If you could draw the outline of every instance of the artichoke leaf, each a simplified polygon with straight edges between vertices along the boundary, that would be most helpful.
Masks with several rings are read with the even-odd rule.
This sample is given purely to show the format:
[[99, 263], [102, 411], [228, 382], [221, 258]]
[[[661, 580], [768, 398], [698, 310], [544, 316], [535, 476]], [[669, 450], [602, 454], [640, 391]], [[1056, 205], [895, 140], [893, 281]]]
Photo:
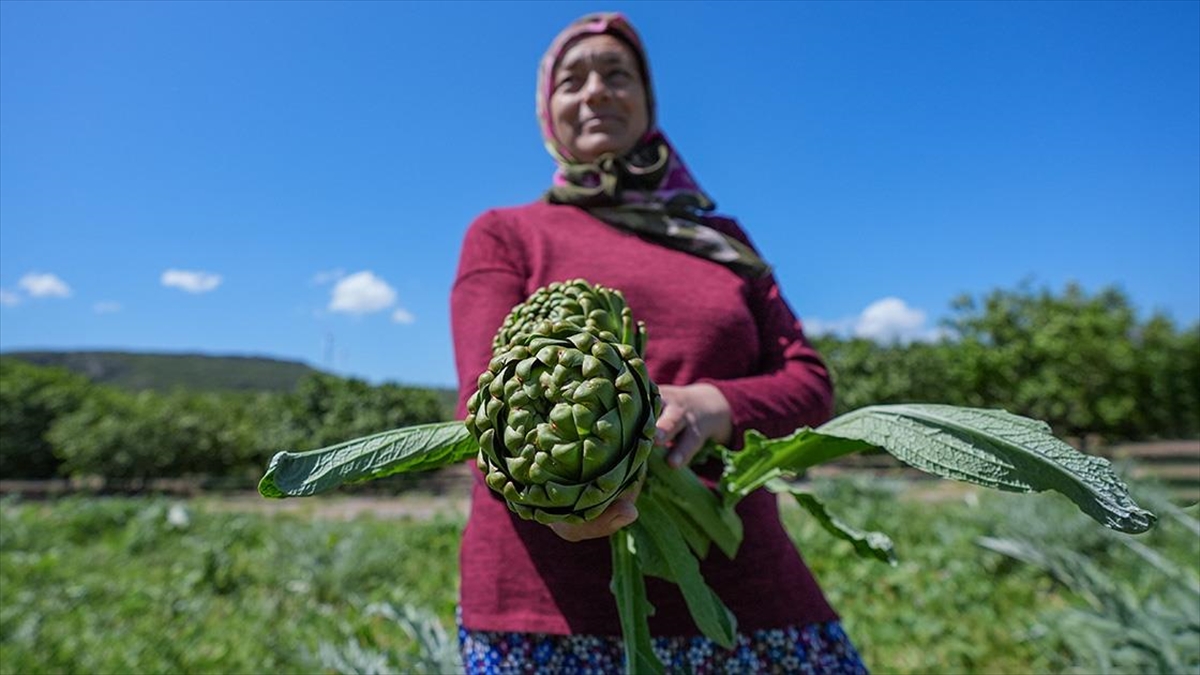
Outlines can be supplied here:
[[665, 450], [659, 447], [653, 447], [648, 456], [649, 479], [664, 488], [659, 494], [665, 497], [664, 502], [673, 502], [677, 507], [676, 511], [691, 521], [705, 533], [708, 539], [714, 542], [729, 559], [734, 558], [743, 536], [742, 521], [733, 508], [724, 506], [715, 492], [703, 484], [695, 473], [687, 466], [674, 469], [668, 466], [665, 460]]
[[800, 486], [776, 479], [767, 483], [767, 489], [778, 494], [791, 494], [798, 504], [814, 517], [821, 526], [829, 533], [852, 544], [855, 551], [860, 557], [877, 559], [895, 567], [897, 563], [893, 542], [885, 533], [859, 530], [830, 514], [825, 504], [814, 495]]
[[703, 579], [697, 559], [689, 549], [687, 543], [671, 521], [669, 511], [663, 507], [652, 489], [644, 489], [638, 501], [639, 517], [628, 527], [633, 535], [640, 557], [643, 551], [655, 553], [641, 558], [644, 573], [671, 581], [678, 585], [696, 625], [704, 634], [722, 647], [732, 648], [736, 640], [736, 618]]
[[671, 498], [659, 499], [659, 504], [668, 515], [672, 523], [677, 529], [697, 558], [702, 559], [707, 557], [712, 540], [704, 530], [689, 515], [685, 506], [680, 505], [677, 501]]
[[468, 460], [478, 454], [478, 445], [461, 420], [412, 426], [385, 432], [306, 452], [279, 452], [272, 459], [258, 486], [261, 496], [273, 498], [295, 497], [315, 495], [346, 484], [408, 472], [430, 470]]
[[749, 493], [777, 477], [800, 474], [808, 468], [850, 453], [875, 448], [871, 443], [861, 440], [817, 433], [807, 427], [801, 427], [788, 435], [772, 439], [753, 429], [746, 431], [742, 449], [734, 453], [716, 445], [715, 452], [727, 463], [719, 488], [727, 505], [732, 506]]
[[664, 672], [663, 665], [654, 654], [649, 630], [648, 618], [653, 612], [653, 607], [647, 599], [644, 580], [633, 538], [627, 527], [610, 536], [613, 574], [610, 589], [616, 601], [624, 645], [624, 672], [630, 674], [660, 674]]
[[1087, 515], [1111, 529], [1128, 533], [1142, 533], [1152, 528], [1157, 516], [1137, 505], [1107, 459], [1083, 454], [1052, 435], [1050, 427], [1043, 422], [998, 410], [927, 404], [901, 404], [866, 407], [841, 416], [819, 427], [815, 432], [832, 437], [856, 439], [880, 447], [909, 465], [935, 475], [1005, 491], [1022, 492], [1057, 491], [1071, 500]]

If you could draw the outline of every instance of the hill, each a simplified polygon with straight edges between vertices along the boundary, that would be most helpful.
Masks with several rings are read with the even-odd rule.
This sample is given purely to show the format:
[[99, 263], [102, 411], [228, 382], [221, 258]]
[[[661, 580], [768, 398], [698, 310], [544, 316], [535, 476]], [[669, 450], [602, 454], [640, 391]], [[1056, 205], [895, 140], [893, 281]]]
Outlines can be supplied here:
[[141, 353], [97, 351], [13, 351], [2, 353], [1, 357], [19, 359], [36, 365], [62, 367], [85, 376], [94, 382], [132, 390], [148, 390], [167, 391], [177, 388], [200, 391], [290, 391], [305, 376], [319, 371], [301, 362], [249, 356], [216, 356], [199, 354]]

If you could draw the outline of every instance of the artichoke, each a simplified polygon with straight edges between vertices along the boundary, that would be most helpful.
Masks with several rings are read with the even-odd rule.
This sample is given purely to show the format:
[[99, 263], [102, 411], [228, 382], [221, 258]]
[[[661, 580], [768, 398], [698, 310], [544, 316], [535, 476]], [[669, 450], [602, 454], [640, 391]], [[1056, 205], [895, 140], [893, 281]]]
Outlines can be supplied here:
[[621, 493], [644, 477], [662, 400], [636, 347], [644, 342], [644, 326], [635, 323], [619, 292], [577, 281], [545, 287], [513, 311], [505, 322], [505, 343], [499, 346], [468, 404], [467, 428], [480, 444], [477, 463], [489, 487], [504, 497], [510, 509], [520, 517], [544, 523], [586, 521], [600, 515]]
[[562, 282], [555, 282], [538, 289], [526, 300], [512, 309], [493, 339], [493, 357], [498, 356], [508, 348], [518, 336], [536, 331], [545, 321], [573, 323], [581, 328], [592, 328], [610, 333], [618, 340], [631, 346], [640, 354], [644, 354], [646, 335], [644, 324], [635, 321], [620, 291], [599, 285], [592, 285], [581, 278]]

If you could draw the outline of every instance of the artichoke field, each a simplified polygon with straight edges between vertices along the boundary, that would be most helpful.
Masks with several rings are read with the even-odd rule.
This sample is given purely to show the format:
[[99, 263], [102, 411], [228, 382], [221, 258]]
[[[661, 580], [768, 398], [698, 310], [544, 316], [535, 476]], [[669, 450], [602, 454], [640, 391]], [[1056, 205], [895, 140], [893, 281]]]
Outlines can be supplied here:
[[400, 473], [433, 469], [474, 458], [489, 487], [502, 496], [516, 516], [541, 523], [580, 522], [596, 517], [623, 492], [639, 482], [638, 519], [610, 537], [613, 559], [612, 589], [622, 624], [626, 672], [663, 672], [651, 649], [644, 575], [660, 577], [678, 585], [699, 628], [717, 643], [730, 648], [736, 639], [736, 618], [703, 580], [698, 563], [714, 544], [730, 557], [736, 556], [743, 532], [733, 506], [751, 491], [762, 488], [793, 496], [829, 533], [852, 542], [858, 554], [894, 563], [891, 540], [881, 533], [858, 531], [831, 515], [817, 498], [792, 480], [810, 467], [850, 453], [879, 447], [910, 465], [938, 476], [1014, 492], [1058, 491], [1097, 521], [1119, 532], [1140, 533], [1152, 528], [1156, 516], [1138, 506], [1106, 460], [1084, 455], [1052, 435], [1047, 424], [1002, 411], [915, 404], [866, 407], [841, 416], [815, 429], [803, 428], [776, 440], [748, 430], [740, 452], [710, 445], [706, 454], [720, 458], [726, 467], [718, 486], [708, 489], [688, 467], [670, 469], [653, 440], [662, 400], [642, 358], [647, 337], [619, 291], [576, 279], [541, 288], [509, 313], [493, 340], [493, 356], [469, 402], [467, 420], [401, 428], [307, 452], [279, 452], [272, 460], [259, 485], [261, 495], [275, 498], [316, 495], [344, 484]]

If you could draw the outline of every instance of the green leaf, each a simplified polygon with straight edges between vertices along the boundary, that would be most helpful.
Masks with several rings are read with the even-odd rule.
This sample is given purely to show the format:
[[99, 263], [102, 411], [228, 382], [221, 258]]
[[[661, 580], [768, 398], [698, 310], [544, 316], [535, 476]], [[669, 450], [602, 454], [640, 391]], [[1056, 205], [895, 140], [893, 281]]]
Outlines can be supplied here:
[[885, 534], [878, 532], [865, 532], [852, 527], [830, 514], [825, 506], [816, 496], [800, 487], [781, 480], [773, 480], [765, 486], [773, 492], [791, 494], [800, 506], [810, 513], [827, 532], [851, 543], [859, 556], [866, 558], [873, 558], [895, 566], [897, 561], [892, 540]]
[[815, 431], [819, 434], [862, 441], [882, 448], [905, 463], [935, 475], [1002, 490], [1020, 492], [1055, 490], [1069, 498], [1086, 514], [1110, 528], [1129, 533], [1145, 532], [1153, 526], [1157, 516], [1137, 506], [1124, 483], [1116, 476], [1108, 460], [1083, 454], [1053, 436], [1048, 424], [1002, 411], [929, 404], [903, 404], [865, 407], [827, 422]]
[[743, 529], [741, 520], [732, 508], [726, 507], [714, 491], [703, 484], [694, 472], [688, 467], [671, 468], [665, 461], [663, 448], [655, 447], [649, 457], [649, 479], [659, 483], [665, 488], [659, 494], [666, 497], [675, 506], [677, 511], [707, 535], [730, 559], [734, 558], [743, 536]]
[[379, 478], [400, 473], [431, 470], [470, 459], [478, 452], [478, 445], [461, 420], [405, 427], [306, 452], [280, 452], [275, 455], [259, 484], [259, 491], [264, 497], [277, 498], [315, 495], [349, 483]]
[[647, 619], [653, 612], [653, 608], [647, 600], [643, 575], [633, 537], [628, 528], [624, 528], [610, 536], [613, 574], [610, 587], [616, 601], [624, 645], [625, 673], [658, 675], [664, 672], [663, 665], [654, 654]]
[[736, 620], [732, 613], [706, 583], [701, 575], [697, 558], [691, 553], [684, 538], [675, 528], [668, 514], [662, 507], [651, 486], [646, 486], [638, 500], [639, 516], [628, 528], [633, 536], [644, 573], [671, 581], [678, 585], [697, 627], [707, 636], [725, 648], [732, 648], [735, 642]]
[[727, 505], [731, 506], [748, 494], [773, 479], [788, 474], [793, 475], [801, 473], [808, 468], [850, 453], [870, 449], [874, 446], [866, 442], [816, 433], [807, 427], [803, 427], [786, 436], [770, 439], [754, 429], [745, 433], [743, 447], [739, 452], [723, 451], [727, 466], [719, 487]]
[[[659, 500], [658, 504], [665, 512], [697, 558], [702, 559], [707, 557], [712, 540], [690, 516], [684, 507], [672, 499], [668, 498]], [[648, 481], [654, 480], [648, 477]]]

